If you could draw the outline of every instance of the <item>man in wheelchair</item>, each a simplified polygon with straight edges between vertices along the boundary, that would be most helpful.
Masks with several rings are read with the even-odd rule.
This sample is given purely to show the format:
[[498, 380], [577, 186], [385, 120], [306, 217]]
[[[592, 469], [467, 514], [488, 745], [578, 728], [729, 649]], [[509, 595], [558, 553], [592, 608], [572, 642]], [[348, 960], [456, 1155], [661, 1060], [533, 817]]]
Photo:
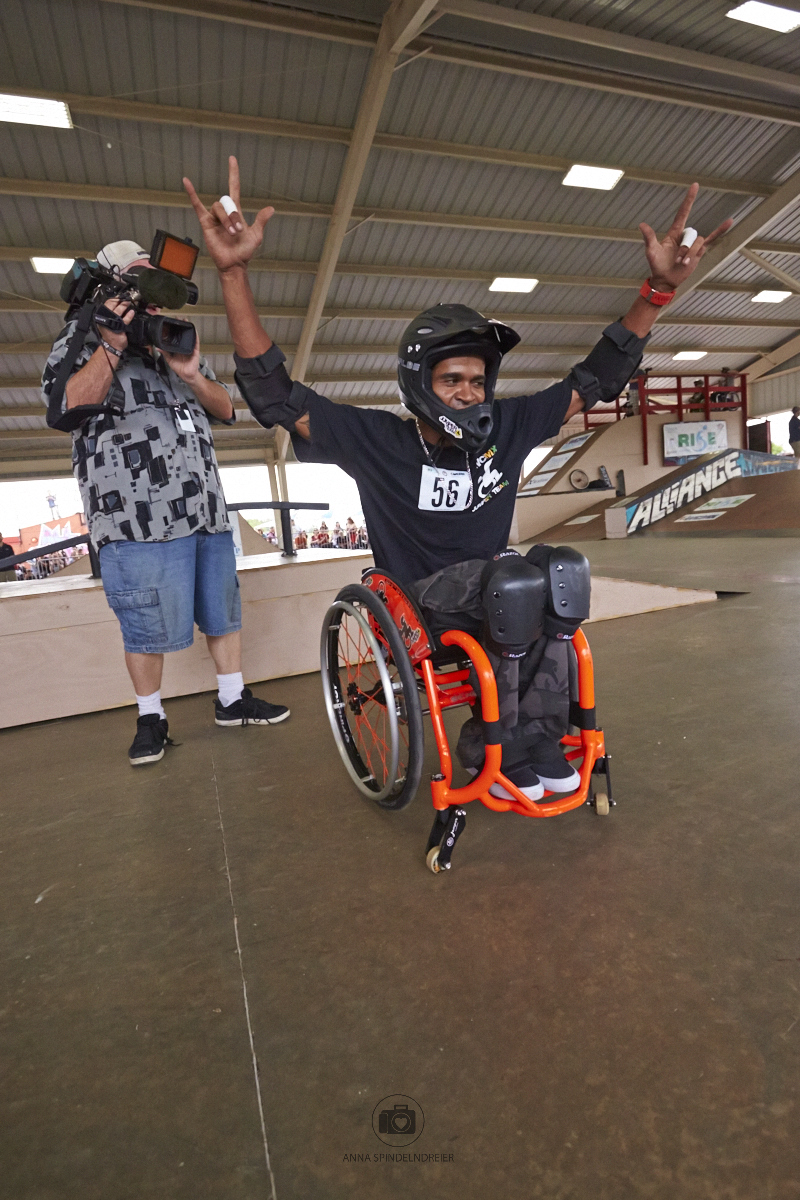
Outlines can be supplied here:
[[[545, 791], [571, 792], [579, 778], [558, 744], [568, 725], [570, 660], [567, 643], [589, 612], [589, 564], [572, 548], [536, 546], [524, 558], [507, 548], [520, 473], [529, 450], [555, 435], [570, 418], [618, 395], [639, 366], [653, 323], [680, 283], [690, 276], [707, 246], [732, 225], [727, 220], [705, 240], [685, 228], [698, 188], [692, 184], [667, 235], [660, 241], [648, 225], [640, 225], [651, 275], [625, 316], [607, 327], [592, 352], [563, 379], [535, 395], [494, 398], [502, 357], [521, 340], [512, 328], [460, 304], [440, 304], [421, 313], [405, 330], [398, 349], [398, 379], [402, 401], [414, 420], [371, 409], [335, 403], [287, 375], [284, 355], [261, 327], [246, 272], [273, 209], [263, 209], [250, 227], [239, 212], [238, 165], [230, 159], [229, 194], [206, 211], [189, 180], [184, 181], [219, 273], [235, 351], [237, 385], [257, 420], [265, 427], [280, 425], [290, 433], [298, 461], [336, 464], [356, 480], [377, 568], [387, 571], [416, 600], [435, 632], [456, 626], [480, 637], [497, 675], [503, 733], [503, 773], [533, 801]], [[476, 774], [484, 758], [481, 722], [474, 716], [463, 728], [457, 749], [463, 765]], [[491, 790], [503, 798], [509, 794], [497, 784]]]

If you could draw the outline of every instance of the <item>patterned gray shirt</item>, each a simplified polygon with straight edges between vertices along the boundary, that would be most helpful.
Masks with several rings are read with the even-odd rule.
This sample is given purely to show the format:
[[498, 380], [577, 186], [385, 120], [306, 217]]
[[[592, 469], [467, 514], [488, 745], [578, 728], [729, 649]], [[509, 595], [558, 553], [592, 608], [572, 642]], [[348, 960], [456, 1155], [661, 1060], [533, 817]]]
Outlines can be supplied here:
[[[83, 424], [73, 431], [73, 468], [80, 490], [91, 538], [97, 548], [115, 540], [166, 541], [188, 536], [198, 529], [219, 532], [231, 530], [210, 430], [210, 418], [188, 385], [172, 372], [159, 351], [128, 350], [120, 362], [106, 400], [114, 400], [114, 408], [92, 409]], [[69, 321], [53, 346], [44, 371], [41, 390], [47, 405], [54, 378], [76, 325], [77, 319]], [[101, 342], [92, 329], [71, 373], [83, 368]], [[213, 372], [202, 358], [200, 368], [206, 379], [216, 380]], [[61, 409], [66, 413], [66, 394]]]

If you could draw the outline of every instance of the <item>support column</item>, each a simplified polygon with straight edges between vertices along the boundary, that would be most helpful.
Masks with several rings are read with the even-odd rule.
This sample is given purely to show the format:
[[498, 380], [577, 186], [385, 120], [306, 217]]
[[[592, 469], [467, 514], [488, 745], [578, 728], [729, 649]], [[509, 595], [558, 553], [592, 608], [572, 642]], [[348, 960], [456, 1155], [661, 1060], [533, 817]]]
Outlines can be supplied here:
[[282, 501], [288, 501], [289, 499], [285, 460], [279, 459], [275, 465], [277, 480], [278, 496], [275, 498]]
[[268, 470], [270, 485], [271, 499], [276, 501], [284, 498], [279, 495], [279, 485], [274, 456], [269, 455], [266, 460]]
[[302, 382], [305, 378], [317, 330], [333, 277], [344, 237], [347, 233], [358, 191], [381, 113], [399, 54], [418, 33], [434, 9], [436, 0], [394, 0], [383, 20], [360, 101], [353, 132], [339, 183], [328, 230], [292, 369], [292, 378]]

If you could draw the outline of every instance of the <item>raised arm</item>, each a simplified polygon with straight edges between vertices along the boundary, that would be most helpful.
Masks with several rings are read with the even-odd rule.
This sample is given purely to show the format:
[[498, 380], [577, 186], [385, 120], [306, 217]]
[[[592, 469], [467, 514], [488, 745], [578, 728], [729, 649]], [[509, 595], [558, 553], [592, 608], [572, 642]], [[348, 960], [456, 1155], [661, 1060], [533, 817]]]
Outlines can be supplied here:
[[[733, 221], [730, 217], [724, 221], [707, 237], [697, 236], [691, 247], [680, 246], [690, 213], [699, 191], [699, 185], [695, 182], [689, 188], [666, 235], [660, 242], [653, 229], [645, 222], [639, 225], [645, 244], [645, 251], [650, 269], [649, 286], [656, 293], [672, 293], [692, 275], [709, 246], [732, 227]], [[639, 295], [621, 322], [640, 337], [647, 336], [663, 308]]]
[[262, 326], [256, 310], [247, 273], [249, 261], [262, 243], [265, 226], [275, 211], [270, 205], [258, 212], [252, 224], [248, 225], [240, 211], [240, 185], [238, 163], [232, 155], [229, 159], [229, 194], [236, 206], [235, 211], [228, 215], [219, 200], [206, 210], [190, 179], [184, 178], [183, 183], [198, 217], [209, 253], [218, 269], [230, 329], [236, 352], [241, 358], [254, 358], [266, 352], [274, 344]]
[[310, 436], [308, 417], [303, 405], [292, 399], [292, 385], [283, 366], [283, 356], [262, 326], [256, 309], [248, 276], [249, 261], [262, 242], [265, 227], [275, 210], [270, 205], [259, 211], [251, 225], [247, 224], [240, 210], [240, 179], [237, 159], [229, 157], [229, 194], [235, 205], [235, 210], [228, 214], [219, 200], [207, 210], [190, 180], [184, 177], [183, 183], [200, 222], [207, 248], [218, 270], [228, 322], [235, 349], [237, 385], [258, 421], [267, 428], [277, 424], [295, 431], [308, 440]]
[[[694, 272], [698, 263], [710, 245], [729, 230], [733, 223], [732, 219], [727, 219], [705, 238], [698, 235], [691, 247], [680, 246], [689, 216], [699, 190], [699, 185], [695, 183], [689, 187], [669, 230], [660, 242], [652, 227], [645, 223], [640, 224], [650, 271], [649, 286], [655, 293], [670, 294]], [[647, 337], [665, 305], [656, 304], [639, 294], [619, 324], [640, 340]], [[565, 421], [597, 402], [578, 381], [578, 389], [574, 388]], [[584, 362], [601, 386], [606, 382], [593, 368], [600, 365], [603, 339]], [[573, 371], [573, 377], [579, 374], [580, 363]], [[608, 341], [608, 333], [603, 337]]]

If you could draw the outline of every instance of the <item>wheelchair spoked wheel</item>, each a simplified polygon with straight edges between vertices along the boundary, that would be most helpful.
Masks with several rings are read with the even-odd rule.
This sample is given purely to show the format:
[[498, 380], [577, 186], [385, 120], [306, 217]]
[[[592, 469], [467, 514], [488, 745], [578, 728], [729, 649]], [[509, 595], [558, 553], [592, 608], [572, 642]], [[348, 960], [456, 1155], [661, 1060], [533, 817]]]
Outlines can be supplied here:
[[332, 730], [342, 761], [360, 793], [384, 808], [397, 811], [406, 807], [414, 797], [421, 778], [424, 749], [423, 719], [415, 674], [402, 639], [386, 607], [374, 593], [358, 584], [343, 588], [325, 617], [321, 642], [321, 666], [324, 696]]

